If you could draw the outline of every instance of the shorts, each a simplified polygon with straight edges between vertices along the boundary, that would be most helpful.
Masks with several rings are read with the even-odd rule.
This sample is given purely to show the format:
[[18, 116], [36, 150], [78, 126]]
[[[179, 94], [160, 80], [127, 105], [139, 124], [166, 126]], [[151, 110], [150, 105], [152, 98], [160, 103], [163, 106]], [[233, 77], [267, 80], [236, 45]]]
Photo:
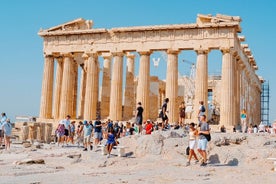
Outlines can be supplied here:
[[101, 140], [102, 138], [102, 132], [94, 132], [94, 138], [97, 139]]
[[194, 150], [195, 148], [196, 150], [196, 140], [189, 140], [189, 148]]
[[167, 115], [163, 116], [162, 117], [162, 121], [164, 121], [168, 120], [168, 119]]
[[90, 141], [91, 136], [85, 136], [83, 141], [85, 145], [86, 144], [91, 142]]
[[69, 136], [69, 130], [67, 129], [65, 129], [65, 133], [64, 134], [65, 136]]
[[198, 149], [200, 150], [204, 150], [205, 151], [207, 147], [207, 144], [208, 142], [206, 138], [202, 138], [204, 139], [199, 139], [198, 142]]
[[136, 124], [138, 125], [142, 125], [143, 118], [139, 116], [137, 116], [136, 119]]

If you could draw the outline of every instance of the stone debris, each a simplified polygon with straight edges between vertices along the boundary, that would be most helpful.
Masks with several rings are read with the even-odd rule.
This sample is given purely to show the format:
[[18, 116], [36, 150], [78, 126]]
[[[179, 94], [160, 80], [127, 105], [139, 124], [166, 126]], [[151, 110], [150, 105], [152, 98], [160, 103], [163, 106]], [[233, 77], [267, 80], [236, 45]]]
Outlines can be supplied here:
[[45, 161], [42, 159], [25, 159], [21, 161], [17, 161], [13, 163], [16, 165], [20, 165], [29, 164], [45, 164]]

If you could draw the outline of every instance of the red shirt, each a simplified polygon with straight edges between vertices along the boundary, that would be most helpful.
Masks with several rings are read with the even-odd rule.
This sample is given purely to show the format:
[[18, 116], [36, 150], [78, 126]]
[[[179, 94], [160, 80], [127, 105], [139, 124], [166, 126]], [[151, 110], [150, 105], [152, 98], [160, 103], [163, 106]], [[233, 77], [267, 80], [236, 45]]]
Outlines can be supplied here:
[[146, 124], [145, 131], [146, 129], [146, 134], [151, 134], [153, 126], [150, 122], [149, 124]]

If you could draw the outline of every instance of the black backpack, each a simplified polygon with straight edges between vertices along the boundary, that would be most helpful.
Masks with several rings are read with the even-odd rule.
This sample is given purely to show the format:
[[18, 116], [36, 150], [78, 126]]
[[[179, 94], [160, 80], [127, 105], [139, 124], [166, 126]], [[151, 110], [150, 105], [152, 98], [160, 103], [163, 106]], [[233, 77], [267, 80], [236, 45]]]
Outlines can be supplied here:
[[204, 112], [207, 110], [205, 108], [202, 104], [201, 109], [201, 111]]

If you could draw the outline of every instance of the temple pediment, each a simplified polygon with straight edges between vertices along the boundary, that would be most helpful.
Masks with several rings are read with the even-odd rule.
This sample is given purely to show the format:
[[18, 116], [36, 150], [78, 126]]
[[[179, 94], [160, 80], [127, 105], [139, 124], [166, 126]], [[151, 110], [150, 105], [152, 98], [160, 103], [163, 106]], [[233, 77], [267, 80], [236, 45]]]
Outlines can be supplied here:
[[78, 18], [78, 19], [73, 20], [57, 26], [55, 26], [46, 30], [40, 30], [40, 32], [52, 32], [65, 31], [82, 30], [92, 29], [93, 23], [93, 21], [91, 20], [86, 20], [82, 18]]
[[217, 16], [213, 16], [210, 14], [207, 15], [199, 14], [197, 16], [197, 24], [200, 26], [204, 26], [204, 25], [208, 26], [214, 24], [233, 24], [238, 25], [238, 32], [241, 32], [240, 22], [242, 21], [240, 17], [238, 16], [231, 16], [219, 14], [215, 15]]

